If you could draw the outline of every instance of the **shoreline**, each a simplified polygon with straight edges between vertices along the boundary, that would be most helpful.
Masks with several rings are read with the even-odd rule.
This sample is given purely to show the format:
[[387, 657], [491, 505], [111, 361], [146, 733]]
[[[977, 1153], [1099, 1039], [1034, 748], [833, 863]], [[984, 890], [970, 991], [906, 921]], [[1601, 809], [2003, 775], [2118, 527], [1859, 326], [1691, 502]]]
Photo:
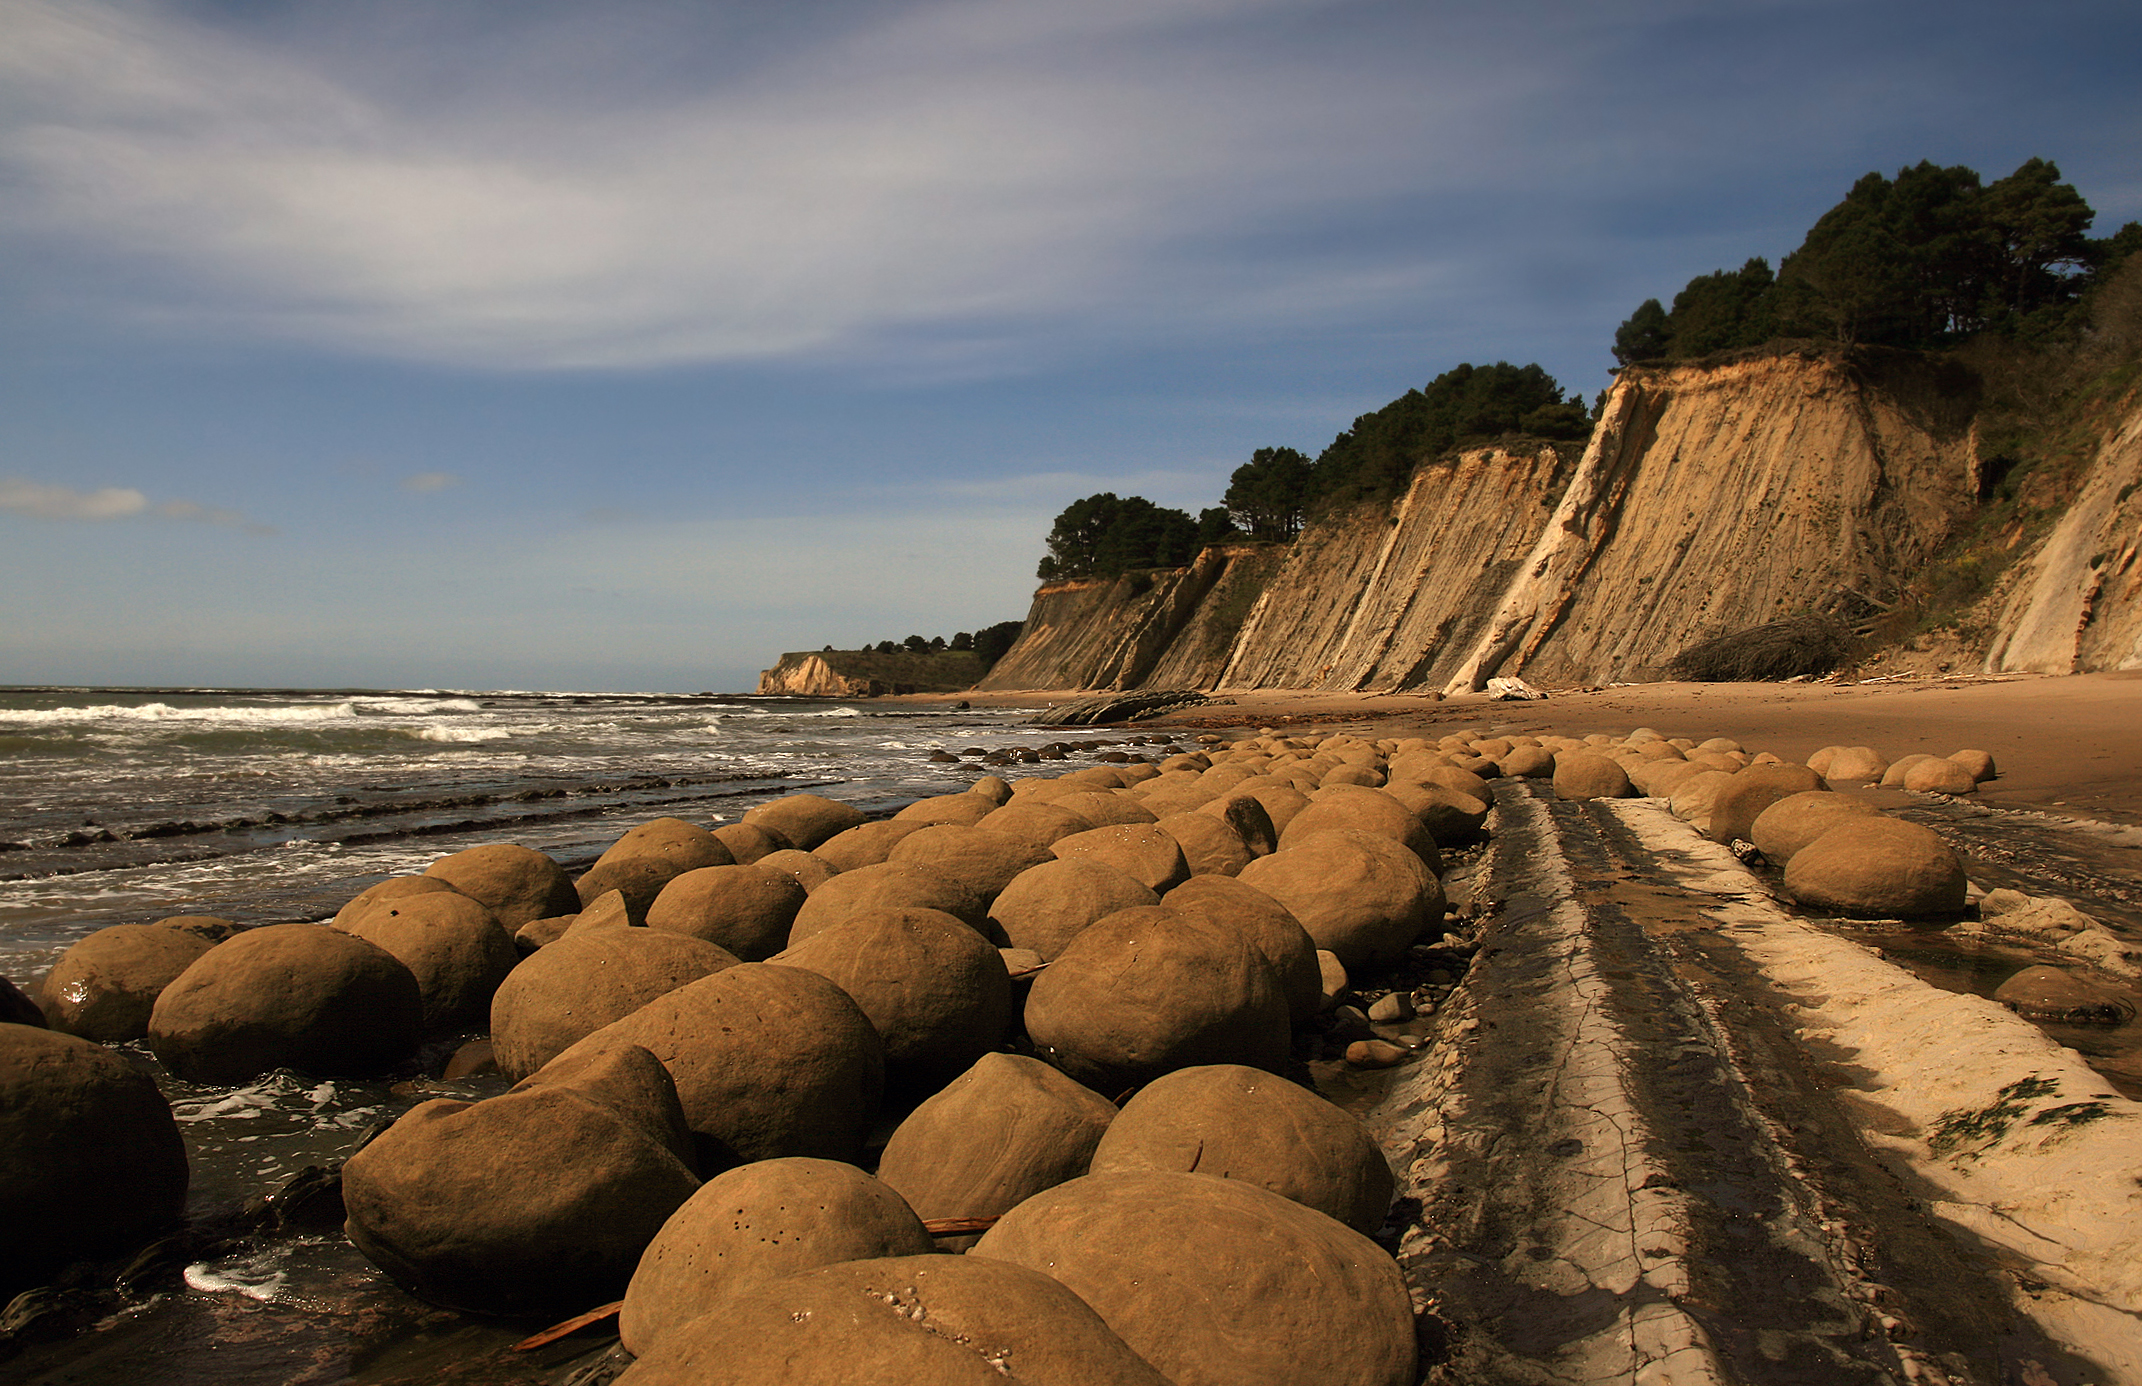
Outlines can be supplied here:
[[[1382, 736], [1490, 728], [1580, 736], [1650, 726], [1665, 736], [1722, 736], [1799, 763], [1826, 745], [1870, 745], [1890, 760], [1918, 750], [1942, 755], [1969, 747], [1993, 754], [2000, 773], [1970, 798], [1985, 805], [2142, 827], [2142, 670], [2072, 675], [2015, 674], [1905, 678], [1858, 684], [1660, 683], [1547, 691], [1544, 701], [1498, 702], [1478, 693], [1439, 700], [1431, 695], [1257, 690], [1217, 693], [1214, 702], [1115, 727], [1116, 731], [1326, 729]], [[1094, 692], [1068, 689], [897, 695], [874, 701], [927, 708], [965, 702], [977, 708], [1038, 710]]]

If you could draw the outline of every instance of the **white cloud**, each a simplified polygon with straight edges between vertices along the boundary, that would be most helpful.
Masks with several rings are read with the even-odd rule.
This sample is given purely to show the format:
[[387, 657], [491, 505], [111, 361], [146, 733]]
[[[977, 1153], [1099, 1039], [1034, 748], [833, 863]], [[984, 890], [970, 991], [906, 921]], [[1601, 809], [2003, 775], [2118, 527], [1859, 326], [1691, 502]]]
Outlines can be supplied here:
[[92, 492], [82, 492], [66, 486], [33, 482], [18, 478], [0, 478], [0, 509], [41, 519], [100, 520], [120, 518], [140, 514], [148, 507], [147, 499], [142, 492], [130, 488], [104, 487]]
[[85, 492], [63, 485], [36, 482], [18, 478], [0, 478], [0, 510], [40, 519], [81, 520], [89, 521], [121, 519], [146, 514], [166, 519], [204, 523], [269, 536], [277, 531], [234, 510], [205, 506], [190, 500], [173, 498], [152, 504], [138, 489], [108, 486]]
[[[1464, 108], [1469, 94], [1446, 84], [1335, 99], [1329, 79], [1276, 56], [1230, 52], [1232, 29], [1329, 0], [1185, 0], [1068, 5], [942, 0], [899, 6], [704, 89], [648, 96], [478, 87], [474, 96], [365, 91], [396, 66], [383, 48], [377, 68], [256, 44], [145, 4], [0, 0], [0, 77], [16, 90], [0, 153], [18, 188], [17, 227], [117, 250], [135, 266], [132, 309], [392, 355], [508, 367], [630, 366], [851, 350], [881, 335], [1112, 308], [1165, 320], [1190, 297], [1214, 311], [1243, 300], [1194, 283], [1212, 267], [1169, 263], [1200, 238], [1276, 224], [1337, 197], [1383, 192], [1389, 158], [1432, 111]], [[1313, 297], [1261, 282], [1253, 292], [1276, 305]], [[1204, 36], [1193, 61], [1170, 40], [1195, 27]], [[1504, 75], [1498, 100], [1517, 99], [1528, 83]]]
[[437, 492], [459, 485], [461, 478], [452, 473], [441, 471], [429, 471], [405, 477], [400, 484], [403, 489], [421, 494]]

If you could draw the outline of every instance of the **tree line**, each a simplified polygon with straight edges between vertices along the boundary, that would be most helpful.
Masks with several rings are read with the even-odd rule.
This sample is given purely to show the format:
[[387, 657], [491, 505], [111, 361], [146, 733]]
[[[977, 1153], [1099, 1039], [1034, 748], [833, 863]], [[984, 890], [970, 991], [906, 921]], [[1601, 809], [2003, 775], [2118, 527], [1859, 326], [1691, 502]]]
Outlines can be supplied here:
[[[1920, 162], [1891, 178], [1877, 171], [1862, 176], [1774, 269], [1763, 256], [1689, 280], [1669, 307], [1646, 299], [1616, 332], [1612, 353], [1622, 366], [1691, 359], [1790, 339], [1821, 339], [1846, 344], [1938, 351], [1992, 335], [2027, 345], [2054, 342], [2081, 330], [2092, 297], [2142, 244], [2142, 226], [2131, 221], [2104, 239], [2088, 236], [2096, 214], [2052, 162], [2037, 157], [1990, 184], [1971, 168]], [[1114, 577], [1137, 569], [1183, 566], [1205, 545], [1235, 539], [1287, 542], [1315, 515], [1338, 505], [1391, 498], [1405, 491], [1417, 466], [1458, 449], [1516, 435], [1558, 442], [1587, 439], [1601, 398], [1589, 409], [1538, 366], [1460, 364], [1352, 424], [1312, 459], [1293, 447], [1262, 447], [1233, 472], [1220, 504], [1193, 515], [1138, 497], [1101, 493], [1073, 502], [1055, 520], [1037, 574], [1043, 581]]]
[[[994, 624], [972, 632], [960, 631], [949, 638], [938, 636], [926, 638], [912, 633], [902, 641], [883, 640], [862, 646], [860, 651], [882, 654], [908, 653], [922, 655], [944, 652], [973, 652], [987, 666], [996, 663], [1014, 644], [1023, 628], [1023, 621], [1013, 620]], [[833, 652], [834, 647], [826, 645], [823, 652]]]

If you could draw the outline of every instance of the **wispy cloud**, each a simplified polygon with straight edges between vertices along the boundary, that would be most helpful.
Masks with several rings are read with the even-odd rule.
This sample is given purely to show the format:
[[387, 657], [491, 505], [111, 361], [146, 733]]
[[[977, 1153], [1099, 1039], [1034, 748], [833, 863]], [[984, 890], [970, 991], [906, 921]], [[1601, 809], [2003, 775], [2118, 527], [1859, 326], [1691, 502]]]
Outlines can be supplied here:
[[403, 489], [421, 494], [438, 492], [459, 485], [461, 478], [455, 474], [442, 471], [429, 471], [405, 477], [400, 484]]
[[19, 478], [0, 478], [0, 510], [38, 519], [85, 521], [115, 520], [145, 515], [171, 520], [203, 523], [268, 536], [277, 531], [231, 509], [205, 506], [190, 500], [174, 498], [152, 503], [144, 493], [134, 488], [104, 487], [87, 492], [63, 485], [37, 482]]

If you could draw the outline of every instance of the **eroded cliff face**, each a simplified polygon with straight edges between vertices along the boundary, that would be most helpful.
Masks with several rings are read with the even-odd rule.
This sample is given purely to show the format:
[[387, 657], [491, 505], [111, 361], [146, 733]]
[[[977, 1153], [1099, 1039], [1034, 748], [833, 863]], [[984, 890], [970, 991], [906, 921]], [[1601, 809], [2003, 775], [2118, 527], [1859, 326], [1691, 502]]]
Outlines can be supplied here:
[[2015, 670], [2060, 673], [2142, 669], [2142, 565], [2138, 565], [2138, 548], [2142, 548], [2142, 402], [2130, 401], [2098, 452], [2072, 504], [2044, 542], [2021, 563], [2006, 592], [1985, 666], [1991, 671]]

